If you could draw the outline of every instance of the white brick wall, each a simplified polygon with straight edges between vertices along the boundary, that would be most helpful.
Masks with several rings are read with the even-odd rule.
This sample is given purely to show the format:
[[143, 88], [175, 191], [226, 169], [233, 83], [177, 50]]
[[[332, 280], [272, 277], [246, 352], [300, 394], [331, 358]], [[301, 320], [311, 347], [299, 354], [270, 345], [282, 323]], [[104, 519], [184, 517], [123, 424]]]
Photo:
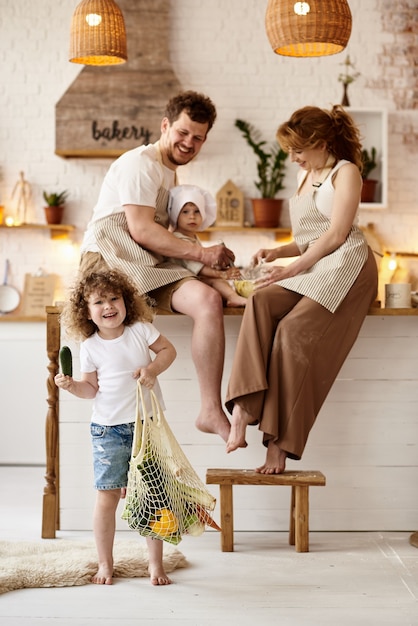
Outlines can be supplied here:
[[[326, 107], [341, 100], [342, 90], [338, 77], [345, 54], [313, 59], [291, 59], [273, 55], [264, 30], [265, 3], [258, 0], [172, 0], [171, 8], [170, 56], [182, 86], [203, 91], [212, 97], [218, 107], [218, 119], [199, 158], [181, 173], [181, 181], [201, 184], [214, 193], [230, 178], [250, 197], [255, 191], [253, 184], [255, 164], [249, 149], [232, 123], [238, 115], [259, 127], [266, 139], [274, 137], [275, 129], [296, 108], [310, 103]], [[55, 137], [55, 104], [80, 71], [79, 67], [68, 62], [69, 30], [71, 15], [79, 0], [58, 3], [51, 0], [0, 0], [0, 59], [2, 79], [0, 83], [0, 132], [1, 160], [0, 202], [6, 204], [6, 212], [15, 209], [11, 193], [22, 169], [33, 189], [28, 215], [32, 221], [44, 222], [42, 191], [69, 189], [70, 195], [65, 221], [77, 225], [75, 240], [79, 242], [98, 194], [101, 181], [109, 164], [107, 160], [62, 159], [54, 155]], [[399, 90], [406, 90], [413, 75], [410, 67], [399, 66], [399, 54], [388, 61], [387, 53], [393, 42], [402, 45], [409, 22], [418, 11], [414, 2], [403, 2], [402, 19], [391, 19], [392, 3], [381, 0], [349, 0], [353, 16], [353, 31], [347, 50], [362, 75], [348, 90], [353, 107], [386, 107], [389, 113], [389, 210], [362, 212], [362, 223], [375, 222], [378, 234], [387, 248], [410, 251], [417, 251], [416, 224], [418, 185], [416, 170], [418, 115], [417, 109], [399, 109]], [[78, 250], [70, 259], [62, 242], [52, 242], [47, 233], [1, 230], [0, 235], [0, 264], [7, 256], [11, 261], [11, 280], [22, 289], [24, 274], [42, 267], [47, 271], [59, 272], [67, 285], [78, 262]], [[240, 244], [240, 256], [244, 264], [255, 249], [264, 244], [246, 237]], [[294, 169], [289, 167], [284, 196], [293, 189]]]

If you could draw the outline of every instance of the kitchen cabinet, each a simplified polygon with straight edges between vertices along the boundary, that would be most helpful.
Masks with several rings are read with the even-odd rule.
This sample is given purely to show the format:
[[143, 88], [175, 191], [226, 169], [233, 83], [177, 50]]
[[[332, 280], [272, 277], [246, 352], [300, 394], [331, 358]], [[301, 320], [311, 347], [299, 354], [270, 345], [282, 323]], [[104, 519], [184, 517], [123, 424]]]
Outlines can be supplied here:
[[0, 440], [0, 464], [19, 465], [45, 465], [45, 415], [47, 407], [47, 390], [46, 383], [48, 360], [45, 350], [46, 340], [46, 321], [25, 321], [18, 319], [11, 321], [10, 315], [2, 315], [0, 319], [0, 385], [2, 432]]
[[359, 208], [370, 209], [380, 209], [387, 208], [388, 196], [388, 129], [387, 112], [382, 109], [360, 108], [348, 107], [347, 110], [353, 118], [359, 128], [363, 146], [370, 153], [370, 148], [375, 147], [377, 152], [378, 165], [371, 173], [369, 179], [376, 179], [378, 183], [374, 202], [361, 203]]
[[[409, 530], [416, 527], [418, 517], [417, 482], [418, 415], [416, 409], [418, 398], [418, 309], [372, 309], [364, 322], [358, 338], [340, 372], [318, 418], [301, 461], [289, 461], [287, 469], [320, 470], [327, 476], [327, 488], [313, 491], [310, 497], [310, 527], [317, 531], [360, 531]], [[83, 400], [57, 389], [52, 382], [58, 367], [59, 342], [70, 346], [73, 353], [75, 378], [79, 376], [78, 346], [60, 335], [58, 307], [48, 307], [49, 398], [46, 422], [48, 443], [46, 480], [43, 509], [43, 538], [55, 537], [56, 530], [90, 530], [94, 502], [90, 436], [91, 400]], [[157, 315], [155, 323], [160, 332], [171, 339], [177, 350], [177, 357], [172, 366], [159, 377], [165, 400], [168, 421], [177, 439], [203, 481], [208, 467], [232, 467], [255, 468], [263, 462], [266, 453], [257, 427], [247, 429], [248, 447], [227, 456], [221, 439], [199, 432], [193, 425], [200, 406], [198, 381], [190, 355], [192, 323], [186, 315]], [[245, 488], [234, 494], [235, 530], [287, 531], [289, 522], [289, 494], [284, 490], [272, 499], [270, 488], [264, 487], [251, 496]], [[224, 399], [243, 309], [225, 309], [226, 355], [222, 391]], [[127, 525], [117, 514], [117, 530], [126, 530]], [[213, 496], [219, 497], [214, 486]]]

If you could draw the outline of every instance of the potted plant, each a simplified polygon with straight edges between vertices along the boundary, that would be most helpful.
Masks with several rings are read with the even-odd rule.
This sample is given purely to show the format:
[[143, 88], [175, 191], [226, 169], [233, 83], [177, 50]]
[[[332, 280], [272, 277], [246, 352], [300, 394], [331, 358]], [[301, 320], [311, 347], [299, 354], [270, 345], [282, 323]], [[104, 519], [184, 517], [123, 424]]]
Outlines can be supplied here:
[[363, 149], [361, 154], [362, 160], [362, 172], [363, 184], [361, 194], [361, 202], [374, 202], [375, 193], [378, 182], [378, 180], [369, 178], [370, 173], [377, 167], [377, 162], [376, 157], [377, 153], [375, 147], [370, 147], [370, 153], [367, 149]]
[[67, 190], [57, 193], [48, 193], [45, 191], [43, 191], [43, 196], [47, 204], [44, 208], [45, 212], [46, 220], [48, 224], [61, 224], [65, 204], [68, 193], [68, 191]]
[[285, 174], [285, 162], [288, 156], [280, 147], [278, 143], [272, 144], [266, 149], [266, 141], [260, 139], [260, 134], [252, 125], [245, 121], [240, 119], [235, 119], [235, 126], [241, 131], [242, 135], [254, 152], [257, 158], [257, 167], [258, 177], [254, 182], [262, 197], [252, 199], [255, 226], [267, 228], [278, 227], [279, 223], [283, 200], [275, 197], [277, 193], [284, 188], [283, 181]]

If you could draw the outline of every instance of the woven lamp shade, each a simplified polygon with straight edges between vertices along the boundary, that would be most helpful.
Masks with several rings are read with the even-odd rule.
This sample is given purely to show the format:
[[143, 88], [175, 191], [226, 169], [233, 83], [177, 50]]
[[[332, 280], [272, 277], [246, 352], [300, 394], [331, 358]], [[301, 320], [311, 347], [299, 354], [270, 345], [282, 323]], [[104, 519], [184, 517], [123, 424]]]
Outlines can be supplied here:
[[127, 59], [127, 48], [125, 24], [121, 10], [113, 0], [82, 0], [75, 9], [71, 22], [70, 39], [70, 62], [88, 65], [112, 65], [124, 63]]
[[313, 57], [336, 54], [340, 52], [346, 47], [351, 33], [352, 18], [350, 9], [347, 0], [309, 0], [309, 2], [296, 2], [292, 0], [269, 0], [265, 20], [267, 35], [274, 52], [281, 55], [296, 57]]

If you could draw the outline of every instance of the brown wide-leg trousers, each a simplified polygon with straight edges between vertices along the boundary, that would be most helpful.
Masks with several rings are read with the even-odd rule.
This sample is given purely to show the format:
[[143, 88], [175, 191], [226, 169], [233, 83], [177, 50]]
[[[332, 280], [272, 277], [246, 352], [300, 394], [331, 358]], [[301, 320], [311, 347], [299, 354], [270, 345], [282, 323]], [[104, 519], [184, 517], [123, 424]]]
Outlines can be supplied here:
[[309, 298], [275, 285], [254, 292], [246, 306], [238, 339], [227, 392], [226, 405], [230, 413], [236, 402], [257, 421], [262, 432], [264, 445], [273, 438], [289, 458], [300, 459], [306, 444], [310, 430], [345, 360], [357, 337], [365, 317], [377, 294], [377, 269], [373, 254], [370, 249], [368, 260], [339, 308], [333, 313]]

